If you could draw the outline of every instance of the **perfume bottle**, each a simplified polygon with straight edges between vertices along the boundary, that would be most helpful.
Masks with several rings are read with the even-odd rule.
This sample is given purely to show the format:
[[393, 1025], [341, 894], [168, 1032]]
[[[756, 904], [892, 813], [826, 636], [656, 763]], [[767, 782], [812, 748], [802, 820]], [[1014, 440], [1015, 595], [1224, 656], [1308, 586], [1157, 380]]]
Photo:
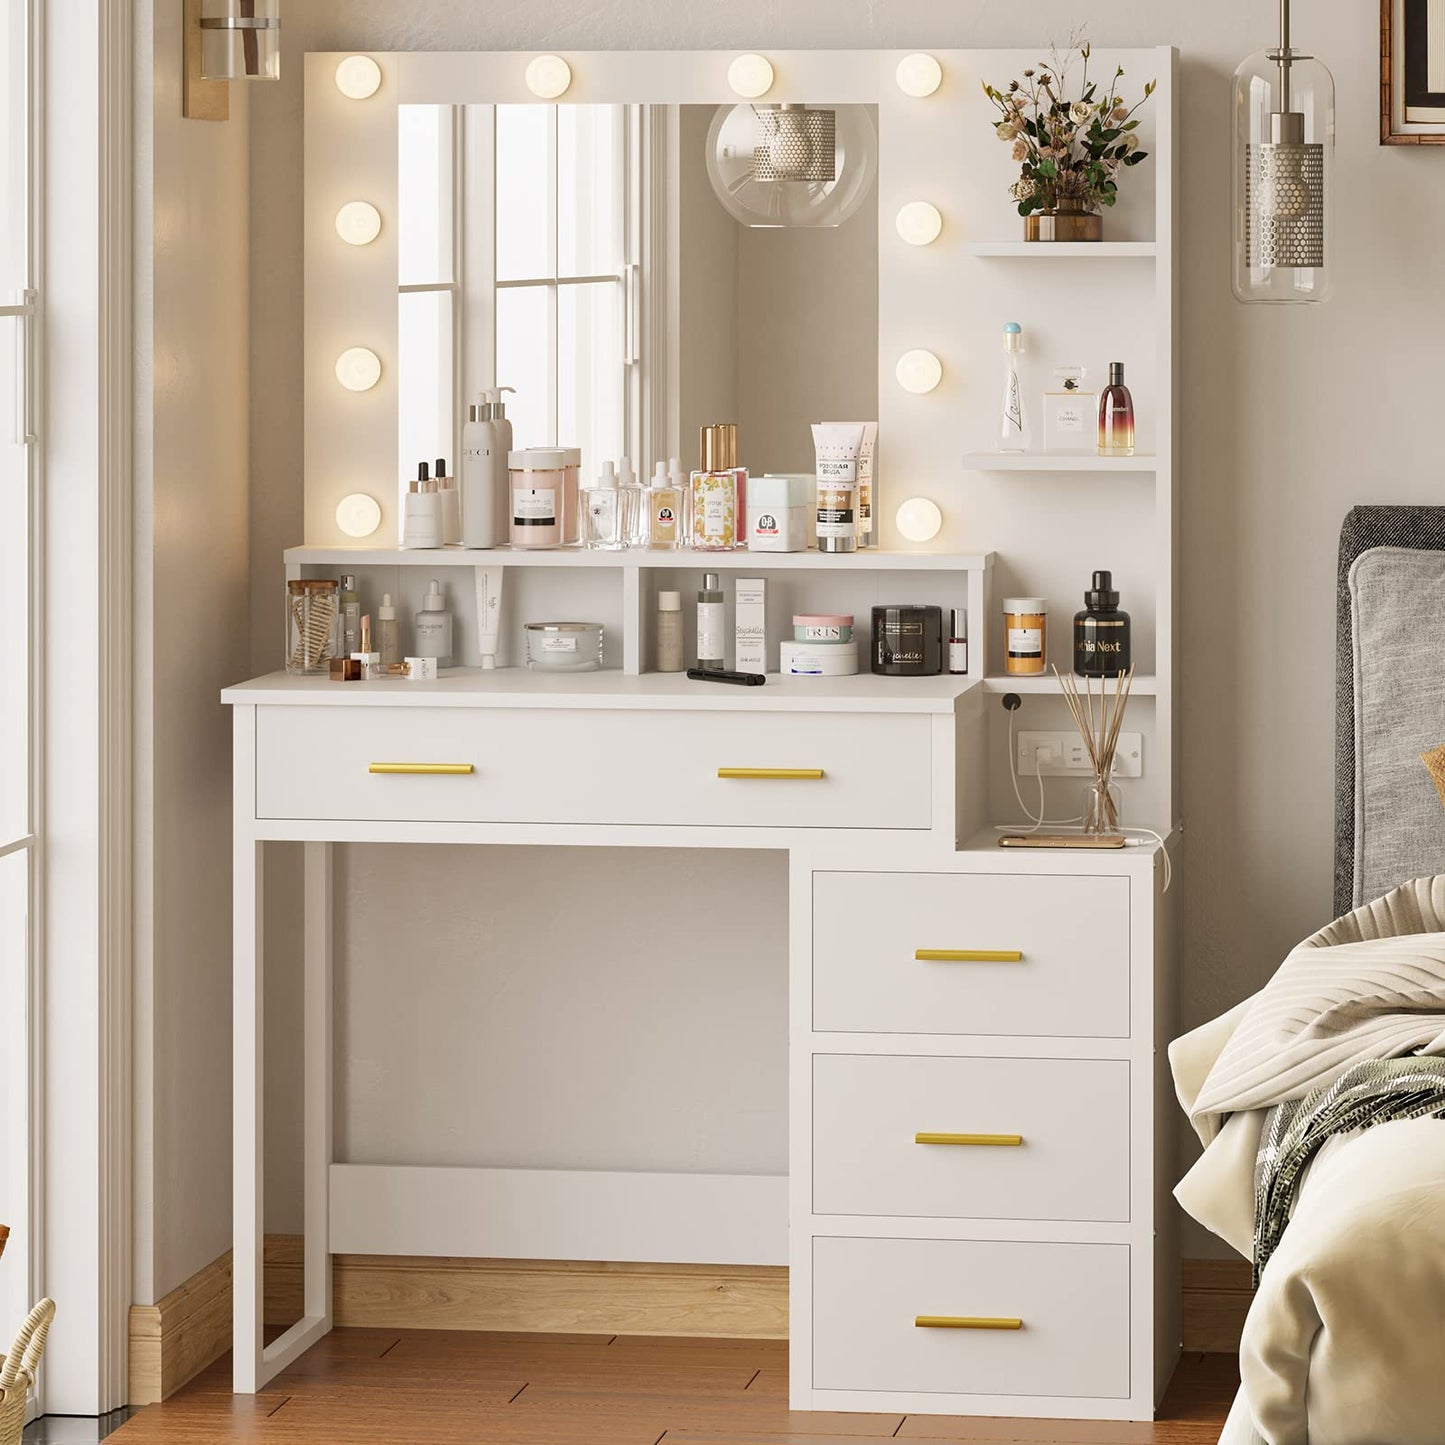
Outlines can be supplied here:
[[1135, 420], [1132, 396], [1124, 382], [1124, 363], [1111, 361], [1109, 385], [1100, 397], [1098, 416], [1097, 449], [1099, 455], [1105, 457], [1128, 457], [1135, 453]]
[[1085, 592], [1085, 609], [1075, 614], [1073, 671], [1081, 677], [1116, 678], [1129, 669], [1131, 662], [1130, 614], [1119, 610], [1120, 593], [1112, 588], [1111, 571], [1099, 570], [1092, 573], [1092, 587]]
[[664, 462], [658, 459], [650, 487], [644, 495], [646, 527], [645, 545], [656, 550], [674, 550], [680, 545], [682, 532], [683, 491], [669, 476]]
[[594, 485], [582, 489], [582, 539], [586, 548], [596, 550], [622, 550], [627, 544], [623, 529], [623, 495], [619, 488], [617, 473], [611, 460], [604, 463], [603, 472]]
[[731, 423], [704, 425], [700, 430], [700, 468], [691, 474], [689, 546], [702, 550], [733, 550], [745, 542], [743, 521], [747, 472], [737, 465], [737, 426]]
[[1011, 321], [1005, 324], [1003, 331], [1003, 344], [1005, 364], [998, 449], [1002, 452], [1021, 453], [1027, 451], [1029, 446], [1029, 430], [1019, 371], [1019, 358], [1023, 351], [1022, 330], [1019, 323]]
[[636, 475], [629, 457], [623, 456], [618, 465], [618, 484], [621, 515], [621, 533], [624, 545], [628, 547], [646, 547], [649, 541], [648, 490]]
[[1044, 450], [1053, 454], [1088, 454], [1091, 443], [1091, 424], [1098, 416], [1098, 394], [1084, 390], [1085, 369], [1074, 365], [1055, 369], [1056, 386], [1043, 396], [1044, 424]]

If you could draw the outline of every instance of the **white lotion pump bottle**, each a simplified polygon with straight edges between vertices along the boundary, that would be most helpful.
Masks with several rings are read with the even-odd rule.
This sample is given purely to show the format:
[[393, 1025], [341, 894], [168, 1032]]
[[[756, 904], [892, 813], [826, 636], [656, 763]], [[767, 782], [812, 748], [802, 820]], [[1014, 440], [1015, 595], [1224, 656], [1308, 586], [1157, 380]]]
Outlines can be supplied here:
[[435, 658], [438, 668], [449, 668], [452, 661], [452, 617], [446, 609], [446, 601], [437, 579], [431, 579], [429, 590], [415, 618], [416, 656]]
[[[491, 393], [484, 391], [470, 408], [462, 434], [462, 453], [460, 478], [463, 545], [469, 549], [492, 549], [505, 539], [506, 531], [497, 532], [502, 503], [495, 490], [496, 427], [492, 417]], [[505, 470], [506, 452], [501, 451], [501, 462]]]
[[508, 454], [514, 447], [513, 427], [506, 416], [504, 393], [515, 393], [515, 389], [508, 386], [497, 386], [485, 395], [491, 404], [492, 452], [492, 493], [494, 500], [494, 525], [499, 544], [509, 538], [512, 518], [512, 498], [508, 467]]

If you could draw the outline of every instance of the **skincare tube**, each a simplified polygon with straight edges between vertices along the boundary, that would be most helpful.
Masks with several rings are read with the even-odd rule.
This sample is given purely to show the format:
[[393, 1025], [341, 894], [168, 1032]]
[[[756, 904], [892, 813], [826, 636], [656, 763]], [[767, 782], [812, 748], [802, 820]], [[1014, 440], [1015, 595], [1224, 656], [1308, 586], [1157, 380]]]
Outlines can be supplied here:
[[819, 551], [827, 553], [852, 553], [858, 548], [858, 466], [865, 430], [863, 423], [815, 423], [812, 427], [815, 442], [817, 493], [817, 534]]
[[483, 670], [495, 670], [498, 646], [503, 577], [503, 567], [474, 567], [480, 665]]

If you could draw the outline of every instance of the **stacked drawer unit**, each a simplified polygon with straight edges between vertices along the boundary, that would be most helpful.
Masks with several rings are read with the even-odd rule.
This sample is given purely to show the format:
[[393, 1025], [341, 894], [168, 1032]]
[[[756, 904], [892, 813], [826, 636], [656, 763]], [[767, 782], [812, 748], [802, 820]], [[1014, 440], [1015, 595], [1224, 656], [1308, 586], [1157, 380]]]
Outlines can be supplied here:
[[1088, 873], [880, 872], [815, 869], [811, 874], [811, 975], [801, 1000], [811, 1047], [795, 1066], [795, 1168], [806, 1162], [806, 1178], [793, 1180], [793, 1399], [795, 1408], [1117, 1419], [1149, 1418], [1171, 1367], [1173, 1271], [1160, 1265], [1173, 1247], [1154, 1233], [1163, 1169], [1156, 1170], [1155, 948], [1157, 899], [1147, 858]]

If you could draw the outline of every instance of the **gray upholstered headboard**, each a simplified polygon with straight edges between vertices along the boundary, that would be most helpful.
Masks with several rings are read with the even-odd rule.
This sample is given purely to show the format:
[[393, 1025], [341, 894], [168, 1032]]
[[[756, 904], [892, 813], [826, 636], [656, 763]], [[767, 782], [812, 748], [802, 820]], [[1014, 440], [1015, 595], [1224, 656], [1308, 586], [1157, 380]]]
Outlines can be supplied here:
[[1337, 630], [1335, 911], [1337, 916], [1411, 878], [1445, 872], [1445, 807], [1418, 755], [1445, 743], [1445, 507], [1367, 506], [1352, 509], [1343, 525], [1339, 552]]

